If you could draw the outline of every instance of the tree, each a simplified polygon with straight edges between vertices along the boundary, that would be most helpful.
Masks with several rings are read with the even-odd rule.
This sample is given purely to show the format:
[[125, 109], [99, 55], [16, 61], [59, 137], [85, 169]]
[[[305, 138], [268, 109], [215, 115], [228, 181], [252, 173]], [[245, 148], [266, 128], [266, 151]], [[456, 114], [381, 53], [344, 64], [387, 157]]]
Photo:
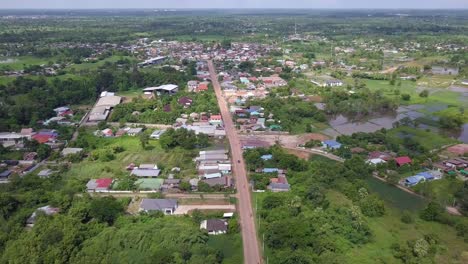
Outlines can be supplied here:
[[414, 253], [419, 257], [424, 257], [428, 254], [429, 248], [429, 243], [423, 238], [421, 238], [416, 241], [413, 248]]
[[40, 144], [38, 148], [37, 147], [37, 152], [38, 158], [42, 160], [48, 158], [52, 150], [50, 146], [45, 144]]
[[186, 191], [187, 192], [191, 190], [191, 185], [190, 183], [186, 181], [182, 181], [179, 185], [179, 189], [183, 191]]
[[429, 91], [428, 90], [424, 90], [420, 92], [419, 96], [423, 98], [427, 98], [429, 95]]
[[100, 121], [97, 126], [98, 126], [99, 131], [100, 130], [103, 130], [107, 128], [108, 126], [106, 121]]
[[375, 195], [370, 195], [362, 199], [361, 199], [359, 203], [361, 208], [362, 213], [366, 216], [371, 217], [379, 217], [384, 215], [385, 213], [385, 206], [383, 201]]
[[90, 208], [90, 216], [96, 219], [100, 222], [106, 222], [111, 225], [112, 225], [119, 215], [123, 213], [124, 208], [120, 202], [113, 197], [104, 197], [102, 198], [96, 198], [91, 201]]
[[143, 149], [146, 149], [147, 144], [148, 146], [149, 140], [149, 136], [145, 133], [141, 133], [139, 136], [140, 143]]
[[325, 208], [328, 207], [329, 203], [326, 199], [326, 196], [324, 190], [316, 186], [312, 185], [308, 189], [305, 195], [306, 199], [311, 202], [312, 206], [315, 207], [321, 207]]
[[429, 221], [437, 221], [440, 217], [443, 214], [444, 210], [438, 203], [434, 202], [430, 202], [424, 210], [420, 213], [420, 217], [424, 220]]

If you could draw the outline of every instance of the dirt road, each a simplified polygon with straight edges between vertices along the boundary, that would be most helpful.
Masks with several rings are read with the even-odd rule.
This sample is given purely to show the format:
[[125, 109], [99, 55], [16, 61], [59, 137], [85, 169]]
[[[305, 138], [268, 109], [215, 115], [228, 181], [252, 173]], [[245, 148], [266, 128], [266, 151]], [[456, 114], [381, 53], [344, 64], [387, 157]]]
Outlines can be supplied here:
[[238, 205], [238, 209], [240, 216], [240, 221], [243, 241], [244, 263], [247, 264], [256, 264], [263, 263], [260, 250], [253, 214], [251, 199], [251, 195], [248, 182], [246, 169], [242, 154], [242, 147], [225, 99], [223, 98], [221, 89], [215, 69], [212, 61], [208, 61], [209, 70], [212, 82], [216, 95], [224, 123], [226, 134], [230, 142], [231, 152], [233, 163], [233, 171], [236, 181], [237, 189], [239, 197]]
[[178, 215], [182, 215], [187, 214], [191, 211], [196, 210], [217, 210], [233, 212], [236, 210], [235, 205], [179, 205], [173, 214]]

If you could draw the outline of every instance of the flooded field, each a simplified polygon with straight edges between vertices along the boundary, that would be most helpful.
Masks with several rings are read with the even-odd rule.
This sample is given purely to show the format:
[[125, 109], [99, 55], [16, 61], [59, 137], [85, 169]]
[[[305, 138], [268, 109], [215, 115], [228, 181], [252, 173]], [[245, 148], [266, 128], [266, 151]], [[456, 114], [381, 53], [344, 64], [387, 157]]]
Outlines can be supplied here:
[[372, 191], [377, 193], [383, 200], [397, 208], [401, 210], [418, 211], [424, 208], [427, 202], [421, 198], [415, 195], [408, 193], [393, 186], [372, 177], [369, 177], [366, 181]]
[[354, 121], [342, 115], [338, 115], [330, 119], [329, 122], [331, 129], [327, 129], [321, 132], [332, 137], [339, 135], [350, 135], [354, 133], [361, 132], [369, 133], [377, 131], [383, 128], [387, 129], [391, 129], [394, 123], [404, 118], [409, 118], [412, 120], [423, 117], [426, 115], [417, 111], [422, 109], [426, 106], [420, 105], [411, 105], [409, 106], [400, 106], [396, 111], [395, 115], [385, 115], [368, 119], [369, 120], [358, 122]]

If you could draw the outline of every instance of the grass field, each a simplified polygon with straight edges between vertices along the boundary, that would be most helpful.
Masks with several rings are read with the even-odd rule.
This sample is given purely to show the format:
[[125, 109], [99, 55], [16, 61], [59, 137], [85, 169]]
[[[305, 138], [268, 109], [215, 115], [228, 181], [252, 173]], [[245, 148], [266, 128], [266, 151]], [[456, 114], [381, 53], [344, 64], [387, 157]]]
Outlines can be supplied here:
[[[362, 246], [351, 248], [346, 254], [346, 263], [359, 264], [390, 263], [403, 263], [394, 257], [391, 246], [395, 243], [402, 244], [410, 240], [422, 238], [425, 234], [433, 234], [440, 239], [438, 253], [435, 258], [435, 263], [445, 264], [452, 263], [464, 263], [459, 259], [462, 252], [468, 251], [467, 245], [461, 238], [456, 235], [456, 230], [449, 226], [434, 222], [427, 222], [420, 219], [417, 214], [422, 205], [412, 206], [398, 206], [408, 211], [413, 215], [414, 223], [406, 224], [401, 221], [403, 211], [388, 201], [404, 203], [401, 199], [397, 201], [388, 197], [383, 197], [386, 207], [386, 213], [383, 217], [373, 218], [366, 217], [366, 221], [372, 231], [373, 237], [371, 242]], [[350, 207], [353, 203], [343, 194], [334, 190], [327, 191], [327, 198], [330, 202], [330, 206], [335, 207]], [[253, 198], [252, 205], [255, 211], [256, 205], [260, 206], [267, 193], [254, 193]], [[271, 256], [269, 253], [271, 249], [266, 248], [264, 256]], [[407, 200], [412, 198], [410, 194], [404, 193]], [[261, 227], [264, 223], [259, 223], [257, 218], [256, 225]], [[395, 187], [389, 187], [398, 191]], [[386, 193], [386, 195], [395, 195]], [[263, 236], [260, 232], [259, 236]]]
[[[418, 239], [427, 234], [434, 234], [440, 239], [440, 247], [435, 259], [437, 263], [443, 264], [448, 263], [463, 263], [458, 260], [462, 252], [466, 251], [467, 247], [461, 238], [457, 237], [455, 229], [442, 224], [420, 220], [414, 211], [415, 223], [406, 224], [400, 221], [403, 212], [387, 204], [386, 209], [386, 215], [378, 218], [366, 218], [374, 236], [373, 241], [363, 246], [352, 249], [346, 254], [350, 263], [402, 263], [393, 256], [391, 247], [393, 243], [402, 244], [409, 240]], [[332, 204], [339, 206], [344, 205], [351, 202], [343, 195], [336, 192], [330, 192], [328, 196]]]
[[94, 63], [89, 62], [85, 63], [78, 64], [74, 64], [68, 67], [70, 69], [74, 68], [76, 70], [95, 70], [99, 67], [104, 65], [107, 62], [111, 62], [111, 63], [119, 61], [120, 59], [124, 59], [135, 60], [133, 57], [127, 56], [112, 56], [103, 60], [98, 61]]
[[[386, 95], [395, 98], [399, 98], [400, 96], [394, 94], [394, 90], [399, 90], [401, 94], [409, 94], [412, 98], [408, 101], [404, 101], [400, 100], [401, 104], [407, 105], [416, 104], [427, 104], [442, 103], [456, 106], [460, 106], [464, 103], [461, 99], [461, 94], [459, 93], [443, 89], [436, 89], [430, 93], [429, 97], [425, 98], [421, 98], [419, 94], [422, 90], [417, 88], [417, 84], [412, 81], [402, 81], [400, 86], [395, 85], [390, 85], [389, 81], [373, 80], [365, 80], [366, 86], [371, 90], [381, 90]], [[438, 88], [436, 86], [431, 86], [429, 83], [428, 87]]]
[[139, 139], [136, 137], [125, 136], [117, 138], [99, 138], [99, 146], [97, 151], [111, 151], [114, 147], [119, 146], [124, 148], [123, 152], [115, 154], [115, 159], [107, 162], [97, 161], [92, 161], [88, 159], [76, 164], [73, 164], [70, 170], [66, 173], [66, 177], [82, 179], [92, 178], [113, 177], [129, 174], [124, 168], [131, 163], [139, 164], [142, 163], [156, 163], [162, 171], [162, 177], [173, 167], [181, 167], [180, 177], [191, 176], [196, 175], [195, 166], [193, 163], [192, 158], [196, 155], [196, 151], [189, 151], [177, 148], [167, 152], [162, 149], [157, 141], [150, 141], [146, 149], [141, 148]]

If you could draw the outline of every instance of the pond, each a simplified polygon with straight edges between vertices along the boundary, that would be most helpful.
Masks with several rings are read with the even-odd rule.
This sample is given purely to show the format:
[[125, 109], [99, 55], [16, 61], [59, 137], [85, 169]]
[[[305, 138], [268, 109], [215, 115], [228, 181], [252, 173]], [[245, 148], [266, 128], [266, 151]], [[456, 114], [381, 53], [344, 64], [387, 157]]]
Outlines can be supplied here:
[[468, 143], [468, 123], [467, 123], [463, 125], [459, 136], [458, 139], [459, 140], [464, 143]]
[[384, 201], [401, 210], [418, 211], [424, 208], [427, 203], [424, 199], [406, 192], [394, 186], [381, 181], [372, 177], [371, 177], [366, 180], [369, 186], [371, 191], [377, 193]]

